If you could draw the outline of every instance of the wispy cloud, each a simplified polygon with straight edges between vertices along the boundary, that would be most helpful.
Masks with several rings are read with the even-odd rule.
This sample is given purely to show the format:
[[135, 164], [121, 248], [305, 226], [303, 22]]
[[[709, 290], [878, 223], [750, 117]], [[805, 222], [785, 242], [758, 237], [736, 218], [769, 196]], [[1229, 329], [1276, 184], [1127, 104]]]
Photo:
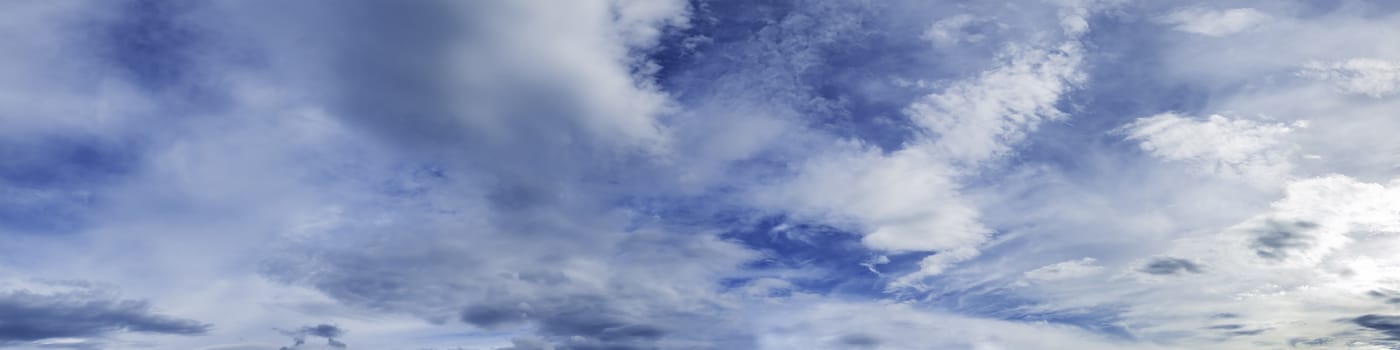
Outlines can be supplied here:
[[1224, 36], [1248, 30], [1269, 20], [1271, 16], [1252, 8], [1240, 8], [1220, 10], [1215, 10], [1203, 8], [1187, 8], [1176, 11], [1161, 18], [1163, 22], [1174, 25], [1174, 29], [1195, 34], [1210, 36]]

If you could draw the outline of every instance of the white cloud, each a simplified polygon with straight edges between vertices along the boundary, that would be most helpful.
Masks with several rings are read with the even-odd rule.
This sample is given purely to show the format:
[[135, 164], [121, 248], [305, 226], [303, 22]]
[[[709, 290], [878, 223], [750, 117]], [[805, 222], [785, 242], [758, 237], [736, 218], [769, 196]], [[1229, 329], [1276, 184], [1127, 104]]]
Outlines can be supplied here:
[[1013, 46], [1001, 55], [1002, 65], [971, 79], [959, 82], [940, 92], [926, 96], [910, 105], [906, 112], [928, 139], [914, 146], [929, 148], [938, 156], [957, 165], [972, 166], [1004, 155], [1028, 133], [1034, 131], [1040, 122], [1062, 118], [1064, 114], [1054, 106], [1061, 95], [1085, 79], [1080, 69], [1082, 50], [1078, 43], [1071, 42], [1044, 48], [1026, 48]]
[[[1359, 98], [1371, 93], [1386, 97], [1386, 72], [1400, 54], [1400, 42], [1387, 39], [1400, 36], [1399, 13], [1382, 11], [1357, 3], [1342, 6], [1315, 16], [1279, 17], [1270, 25], [1269, 31], [1225, 40], [1176, 40], [1162, 47], [1162, 83], [1190, 85], [1210, 98], [1190, 113], [1198, 115], [1226, 112], [1231, 116], [1267, 116], [1269, 120], [1284, 124], [1306, 121], [1309, 125], [1307, 129], [1294, 128], [1287, 137], [1308, 160], [1292, 162], [1298, 176], [1322, 176], [1333, 172], [1373, 182], [1388, 180], [1400, 164], [1400, 140], [1388, 136], [1400, 123], [1389, 117], [1400, 102], [1392, 98]], [[1308, 45], [1294, 45], [1305, 41]]]
[[797, 177], [772, 191], [760, 195], [759, 202], [830, 222], [853, 224], [864, 232], [863, 243], [870, 248], [891, 251], [941, 251], [923, 261], [920, 273], [905, 277], [900, 284], [910, 284], [924, 277], [938, 274], [949, 265], [976, 256], [978, 247], [991, 232], [977, 221], [977, 210], [960, 198], [958, 176], [977, 171], [977, 167], [1009, 152], [1011, 147], [1044, 120], [1059, 118], [1062, 114], [1053, 107], [1060, 94], [1079, 78], [1076, 45], [1068, 44], [1055, 49], [1014, 49], [1007, 54], [1007, 65], [955, 85], [942, 92], [928, 96], [910, 106], [907, 113], [923, 128], [924, 138], [888, 155], [858, 143], [841, 146], [829, 155], [811, 160], [798, 169]]
[[1252, 8], [1241, 8], [1222, 10], [1215, 10], [1203, 8], [1193, 7], [1180, 10], [1159, 18], [1165, 23], [1174, 25], [1176, 30], [1197, 34], [1211, 36], [1223, 36], [1240, 32], [1253, 28], [1271, 19], [1269, 15]]
[[[977, 173], [981, 167], [1004, 156], [1042, 122], [1063, 118], [1064, 114], [1055, 107], [1061, 95], [1083, 81], [1080, 43], [1073, 41], [1047, 45], [1039, 43], [1009, 45], [999, 56], [998, 66], [916, 100], [904, 112], [915, 123], [917, 135], [900, 150], [886, 154], [859, 143], [849, 143], [803, 163], [792, 181], [758, 195], [758, 202], [770, 208], [784, 208], [811, 219], [857, 227], [867, 248], [889, 251], [937, 251], [920, 262], [920, 271], [899, 278], [891, 286], [921, 288], [920, 280], [940, 274], [954, 264], [976, 257], [990, 230], [978, 222], [978, 210], [961, 198], [959, 178]], [[1071, 31], [1065, 34], [1075, 39], [1081, 32]], [[969, 19], [951, 19], [962, 23]]]
[[[1362, 182], [1340, 175], [1294, 180], [1286, 185], [1286, 194], [1256, 215], [1226, 226], [1179, 232], [1175, 238], [1141, 255], [1153, 259], [1076, 259], [1048, 265], [1005, 280], [997, 290], [1039, 300], [1036, 304], [1019, 308], [1021, 312], [1058, 313], [1107, 306], [1117, 310], [1113, 319], [1134, 337], [1172, 347], [1223, 349], [1287, 346], [1288, 342], [1330, 338], [1333, 344], [1370, 341], [1371, 336], [1355, 332], [1356, 325], [1347, 320], [1374, 312], [1389, 299], [1389, 292], [1400, 280], [1393, 274], [1400, 270], [1400, 259], [1389, 253], [1400, 246], [1400, 179], [1384, 184]], [[988, 288], [989, 281], [976, 278], [971, 293]], [[1173, 265], [1161, 264], [1149, 269], [1151, 263], [1171, 260]], [[1062, 278], [1073, 283], [1044, 283]], [[978, 272], [982, 277], [998, 270]]]
[[1345, 176], [1333, 175], [1324, 177], [1299, 180], [1289, 184], [1284, 199], [1274, 203], [1271, 213], [1258, 217], [1240, 225], [1233, 230], [1244, 237], [1257, 256], [1267, 261], [1282, 261], [1313, 266], [1327, 259], [1329, 255], [1360, 239], [1400, 233], [1400, 187], [1396, 181], [1389, 185], [1360, 182]]
[[[1, 233], [0, 284], [39, 275], [110, 281], [169, 315], [216, 324], [204, 339], [115, 336], [111, 344], [171, 349], [243, 349], [286, 341], [269, 328], [333, 322], [350, 330], [347, 344], [362, 348], [632, 347], [749, 349], [952, 348], [990, 349], [1283, 348], [1295, 340], [1375, 341], [1344, 321], [1382, 308], [1400, 284], [1400, 182], [1392, 181], [1399, 161], [1393, 60], [1349, 57], [1396, 57], [1394, 15], [1273, 18], [1286, 5], [1218, 11], [1190, 8], [1160, 19], [1183, 31], [1216, 37], [1271, 26], [1230, 40], [1157, 40], [1159, 24], [1125, 11], [1104, 14], [1119, 30], [1080, 43], [1094, 9], [1070, 0], [1055, 11], [1041, 11], [1042, 2], [986, 7], [997, 15], [955, 15], [928, 25], [925, 11], [902, 11], [906, 3], [865, 8], [820, 1], [825, 10], [758, 15], [761, 40], [715, 38], [680, 54], [679, 61], [728, 55], [705, 45], [753, 45], [765, 48], [756, 58], [711, 60], [717, 67], [666, 67], [672, 75], [746, 75], [688, 111], [653, 79], [661, 62], [645, 62], [667, 30], [718, 19], [690, 17], [689, 1], [626, 1], [497, 4], [421, 3], [406, 5], [215, 2], [191, 6], [177, 20], [210, 31], [198, 41], [238, 46], [195, 58], [204, 90], [221, 92], [211, 106], [185, 106], [180, 94], [152, 91], [113, 73], [71, 35], [98, 12], [74, 2], [17, 5], [0, 20], [6, 55], [0, 58], [0, 142], [50, 133], [96, 134], [141, 145], [130, 170], [97, 185], [60, 192], [1, 187], [0, 206], [39, 207], [54, 201], [92, 202], [91, 227], [55, 237]], [[663, 216], [708, 215], [710, 208], [759, 216], [782, 211], [792, 223], [820, 222], [856, 232], [872, 257], [855, 257], [888, 285], [894, 301], [839, 302], [791, 276], [748, 267], [761, 254], [716, 232], [748, 229], [751, 222], [671, 223]], [[825, 85], [882, 92], [813, 102], [866, 119], [866, 103], [890, 110], [880, 126], [913, 134], [892, 142], [825, 129], [794, 105], [828, 92]], [[858, 71], [880, 76], [856, 83], [829, 49], [886, 45], [888, 41], [920, 49], [887, 56], [897, 62], [935, 52], [935, 68]], [[1112, 140], [1062, 152], [1040, 136], [1098, 137], [1122, 121], [1116, 107], [1143, 105], [1272, 117], [1268, 120], [1164, 113], [1132, 121], [1117, 131], [1144, 152], [1125, 152]], [[1088, 91], [1067, 101], [1066, 94], [1098, 79], [1176, 87], [1151, 101], [1115, 102], [1117, 91]], [[956, 68], [973, 47], [1000, 52], [971, 73]], [[1114, 70], [1118, 61], [1164, 72], [1156, 83]], [[1323, 84], [1299, 84], [1298, 76], [1334, 83], [1344, 92], [1378, 98], [1338, 97]], [[915, 17], [893, 30], [869, 14]], [[876, 82], [907, 80], [893, 101]], [[897, 252], [934, 252], [912, 268]], [[731, 73], [749, 60], [766, 60], [763, 69]], [[683, 200], [658, 210], [632, 202]], [[1056, 106], [1089, 107], [1081, 120]], [[1049, 121], [1068, 121], [1047, 134], [1033, 135]], [[1006, 161], [1027, 145], [1047, 150]], [[968, 313], [1043, 322], [1008, 321], [959, 314]], [[767, 80], [793, 84], [772, 92]], [[1357, 40], [1323, 40], [1354, 32]]]
[[1128, 140], [1137, 141], [1141, 149], [1157, 157], [1167, 160], [1185, 163], [1204, 173], [1249, 181], [1254, 184], [1265, 186], [1275, 185], [1286, 179], [1293, 166], [1290, 160], [1294, 150], [1285, 139], [1295, 128], [1281, 124], [1229, 118], [1219, 115], [1212, 115], [1204, 119], [1191, 118], [1173, 113], [1166, 113], [1139, 119], [1118, 129]]
[[1023, 274], [1026, 279], [1040, 281], [1052, 281], [1078, 278], [1092, 275], [1100, 272], [1103, 268], [1097, 265], [1097, 259], [1086, 257], [1081, 259], [1065, 261], [1040, 267]]
[[[1301, 17], [1264, 18], [1269, 28], [1224, 40], [1179, 40], [1160, 47], [1164, 65], [1162, 86], [1189, 85], [1205, 99], [1165, 97], [1192, 107], [1191, 115], [1164, 113], [1132, 121], [1115, 132], [1161, 162], [1159, 167], [1096, 155], [1092, 177], [1035, 181], [1037, 188], [1009, 195], [1008, 204], [1033, 202], [999, 214], [984, 214], [992, 228], [1005, 224], [1000, 217], [1013, 215], [1026, 230], [997, 244], [1011, 252], [964, 262], [963, 271], [950, 271], [940, 295], [1000, 295], [1007, 293], [1037, 301], [1007, 312], [1051, 313], [1100, 308], [1114, 310], [1112, 319], [1134, 338], [1178, 348], [1211, 349], [1269, 348], [1394, 347], [1353, 321], [1364, 314], [1386, 314], [1388, 294], [1400, 281], [1393, 277], [1400, 263], [1386, 252], [1397, 248], [1396, 169], [1397, 142], [1380, 135], [1397, 129], [1389, 110], [1396, 108], [1387, 81], [1390, 60], [1369, 58], [1353, 64], [1353, 57], [1394, 57], [1395, 14], [1361, 6], [1344, 6], [1322, 14], [1281, 6], [1258, 7], [1269, 14], [1292, 10]], [[1028, 273], [1067, 256], [1094, 256], [1101, 271], [1061, 283], [1029, 283]], [[1264, 21], [1240, 27], [1194, 25], [1182, 20], [1177, 29], [1208, 35], [1248, 31]], [[1192, 268], [1155, 268], [1145, 268], [1157, 262], [1186, 262]], [[1178, 167], [1207, 177], [1179, 176]], [[1360, 98], [1336, 93], [1329, 84], [1344, 93], [1381, 98]], [[1295, 77], [1317, 79], [1327, 84], [1315, 84]], [[1290, 47], [1289, 42], [1316, 43]], [[1023, 193], [1043, 195], [1029, 200]]]
[[1308, 62], [1299, 74], [1300, 76], [1334, 83], [1338, 90], [1346, 93], [1367, 95], [1376, 98], [1388, 97], [1400, 91], [1400, 61], [1392, 61], [1368, 58], [1357, 58], [1343, 61], [1326, 63], [1320, 62]]
[[[1400, 270], [1400, 260], [1386, 252], [1400, 245], [1400, 182], [1381, 184], [1360, 182], [1343, 175], [1296, 180], [1287, 186], [1286, 196], [1272, 205], [1270, 210], [1217, 233], [1210, 232], [1184, 236], [1170, 251], [1171, 255], [1196, 257], [1204, 270], [1198, 275], [1172, 279], [1184, 288], [1206, 288], [1196, 292], [1160, 290], [1152, 291], [1157, 296], [1146, 299], [1134, 314], [1141, 317], [1163, 317], [1163, 327], [1156, 331], [1189, 326], [1210, 313], [1226, 312], [1237, 315], [1227, 322], [1268, 330], [1265, 334], [1285, 334], [1295, 337], [1315, 338], [1333, 336], [1340, 342], [1366, 339], [1364, 335], [1335, 333], [1352, 326], [1338, 321], [1373, 312], [1375, 306], [1385, 302], [1367, 294], [1385, 289], [1399, 281], [1389, 275]], [[1168, 300], [1194, 306], [1169, 313], [1149, 311]]]
[[960, 200], [948, 168], [921, 149], [908, 149], [886, 156], [877, 150], [854, 142], [829, 156], [812, 160], [800, 168], [798, 176], [759, 200], [815, 218], [846, 224], [866, 233], [863, 242], [870, 248], [893, 251], [927, 251], [957, 248], [977, 244], [988, 231], [977, 222], [976, 211]]

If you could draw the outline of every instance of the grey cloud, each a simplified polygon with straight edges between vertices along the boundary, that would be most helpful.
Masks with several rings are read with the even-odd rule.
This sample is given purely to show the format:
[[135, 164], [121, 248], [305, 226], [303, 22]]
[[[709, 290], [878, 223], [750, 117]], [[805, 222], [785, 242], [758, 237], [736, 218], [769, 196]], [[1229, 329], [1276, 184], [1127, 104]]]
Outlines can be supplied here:
[[[666, 233], [592, 234], [575, 229], [558, 229], [573, 235], [557, 235], [529, 230], [505, 234], [485, 226], [467, 234], [446, 228], [404, 227], [405, 232], [387, 233], [389, 239], [348, 240], [315, 247], [297, 247], [312, 255], [306, 260], [293, 259], [297, 254], [269, 261], [263, 272], [275, 280], [312, 286], [347, 304], [379, 311], [412, 314], [437, 323], [457, 321], [484, 329], [509, 330], [530, 325], [538, 339], [557, 349], [657, 349], [686, 348], [741, 349], [753, 347], [741, 323], [725, 315], [735, 311], [705, 287], [713, 274], [735, 266], [748, 257], [731, 244], [698, 237], [674, 236]], [[558, 272], [588, 266], [611, 266], [601, 275], [569, 275]], [[364, 234], [374, 238], [380, 233], [347, 231], [345, 237]], [[527, 350], [531, 343], [526, 340], [514, 347]], [[685, 342], [684, 348], [667, 344]], [[705, 263], [685, 264], [691, 260]]]
[[1384, 315], [1368, 314], [1352, 319], [1352, 322], [1360, 326], [1383, 333], [1386, 337], [1385, 340], [1400, 340], [1400, 316], [1390, 316]]
[[1202, 271], [1199, 265], [1189, 260], [1179, 258], [1165, 257], [1152, 260], [1138, 270], [1147, 274], [1158, 275], [1173, 275], [1185, 273], [1201, 273]]
[[615, 301], [609, 300], [602, 296], [581, 296], [567, 298], [558, 301], [547, 314], [538, 319], [541, 331], [546, 335], [566, 337], [577, 336], [596, 338], [601, 341], [613, 343], [629, 343], [646, 342], [658, 339], [667, 334], [665, 330], [657, 326], [646, 324], [648, 321], [623, 313], [619, 307], [612, 305]]
[[1386, 303], [1391, 304], [1400, 305], [1400, 294], [1394, 291], [1386, 290], [1372, 290], [1367, 293], [1367, 295], [1380, 300], [1384, 301]]
[[544, 350], [549, 349], [552, 347], [546, 342], [542, 340], [534, 338], [516, 338], [511, 339], [512, 345], [504, 348], [498, 348], [495, 350]]
[[[568, 304], [559, 306], [576, 310], [553, 311], [538, 319], [540, 338], [528, 338], [514, 339], [512, 346], [502, 350], [548, 349], [569, 350], [613, 349], [619, 350], [634, 349], [652, 349], [675, 348], [664, 344], [668, 331], [658, 326], [641, 323], [655, 320], [618, 315], [616, 310], [605, 310], [590, 304]], [[712, 339], [704, 342], [717, 345], [691, 345], [692, 348], [711, 349], [731, 348], [719, 345], [726, 341]], [[742, 349], [749, 347], [739, 346], [733, 348]]]
[[325, 324], [319, 324], [321, 325], [303, 327], [300, 331], [303, 334], [320, 337], [329, 338], [334, 338], [341, 337], [345, 332], [337, 326]]
[[1333, 339], [1329, 337], [1320, 337], [1318, 338], [1297, 338], [1289, 340], [1289, 344], [1291, 347], [1308, 346], [1318, 346], [1327, 345], [1331, 343]]
[[475, 305], [466, 308], [462, 314], [462, 321], [472, 325], [486, 329], [495, 329], [499, 327], [516, 324], [524, 321], [528, 318], [527, 311], [515, 306], [499, 305]]
[[[647, 140], [646, 122], [613, 125], [628, 116], [598, 116], [592, 102], [580, 104], [579, 95], [598, 86], [567, 81], [574, 74], [554, 74], [585, 58], [557, 62], [535, 56], [514, 57], [533, 40], [514, 37], [510, 46], [482, 33], [516, 33], [507, 14], [529, 12], [524, 7], [500, 11], [492, 5], [474, 4], [465, 12], [446, 1], [385, 6], [366, 1], [322, 9], [319, 19], [349, 9], [349, 17], [323, 20], [350, 33], [313, 44], [331, 46], [325, 90], [332, 114], [380, 138], [409, 150], [405, 156], [439, 164], [448, 181], [425, 188], [413, 197], [382, 200], [406, 205], [368, 208], [362, 216], [384, 217], [389, 224], [348, 225], [333, 230], [335, 239], [297, 244], [267, 262], [263, 274], [283, 282], [314, 287], [342, 303], [375, 311], [411, 314], [438, 323], [461, 322], [484, 329], [531, 328], [535, 337], [517, 341], [511, 349], [745, 349], [758, 347], [740, 309], [713, 288], [753, 253], [688, 227], [662, 227], [668, 232], [631, 232], [615, 203], [638, 200], [632, 196], [668, 196], [674, 186], [655, 186], [691, 172], [650, 160], [647, 147], [622, 147]], [[726, 138], [667, 135], [677, 137], [680, 152], [686, 152], [686, 139], [706, 144], [732, 143]], [[472, 66], [454, 66], [453, 52], [481, 52]], [[708, 128], [728, 121], [705, 116], [676, 116]], [[776, 26], [761, 36], [794, 47], [810, 46], [785, 39]], [[632, 105], [650, 95], [618, 92], [617, 97]], [[668, 154], [665, 162], [690, 163], [696, 154]], [[825, 23], [794, 15], [788, 25], [805, 26]], [[472, 76], [464, 83], [445, 73], [465, 70]], [[744, 73], [744, 82], [781, 81]], [[627, 65], [640, 58], [629, 54], [612, 63]], [[828, 37], [828, 30], [815, 28], [812, 38]], [[898, 101], [887, 111], [897, 116], [904, 102]], [[840, 6], [822, 5], [832, 13], [845, 13]], [[762, 91], [742, 84], [734, 92]], [[647, 186], [618, 196], [627, 186]], [[309, 51], [298, 44], [292, 52]], [[908, 57], [927, 57], [912, 51]]]
[[1247, 330], [1245, 325], [1239, 324], [1221, 324], [1223, 325], [1218, 325], [1206, 327], [1206, 329], [1211, 330], [1222, 331], [1225, 335], [1232, 336], [1242, 336], [1259, 335], [1270, 330], [1266, 328], [1248, 329]]
[[[663, 96], [631, 84], [615, 90], [603, 80], [578, 77], [616, 69], [619, 80], [629, 80], [625, 65], [644, 58], [628, 55], [607, 58], [610, 47], [597, 47], [587, 53], [589, 57], [549, 59], [552, 48], [527, 44], [535, 38], [502, 36], [528, 26], [553, 26], [562, 35], [575, 35], [569, 20], [546, 23], [515, 23], [497, 16], [533, 12], [537, 4], [422, 1], [389, 4], [373, 1], [350, 1], [327, 8], [306, 8], [338, 31], [324, 35], [328, 64], [316, 69], [329, 84], [307, 88], [326, 90], [324, 100], [338, 117], [380, 139], [416, 154], [460, 158], [497, 182], [487, 197], [496, 205], [519, 210], [551, 201], [560, 194], [561, 179], [584, 174], [604, 159], [626, 159], [631, 152], [648, 152], [630, 148], [632, 137], [648, 138], [660, 128], [649, 124], [651, 115], [615, 110], [615, 104], [645, 105], [648, 98]], [[462, 55], [464, 51], [484, 54]], [[621, 96], [597, 96], [612, 93]]]
[[347, 331], [337, 326], [329, 324], [320, 324], [312, 326], [304, 326], [295, 330], [278, 330], [293, 339], [294, 344], [280, 349], [287, 350], [299, 347], [305, 344], [307, 337], [314, 337], [325, 338], [328, 346], [339, 348], [345, 348], [346, 344], [335, 339], [343, 336]]
[[652, 342], [667, 335], [668, 331], [659, 326], [648, 324], [651, 320], [623, 313], [614, 301], [599, 295], [578, 295], [555, 299], [533, 300], [528, 306], [523, 302], [516, 304], [525, 306], [505, 306], [497, 302], [492, 302], [470, 306], [463, 313], [463, 322], [487, 329], [495, 329], [527, 322], [536, 322], [541, 335], [560, 338], [579, 337], [590, 338], [614, 344]]
[[0, 293], [0, 340], [0, 344], [27, 342], [51, 338], [97, 338], [119, 332], [134, 332], [185, 335], [201, 335], [206, 333], [212, 326], [197, 321], [172, 317], [154, 313], [147, 301], [117, 299], [109, 293], [103, 293], [93, 290], [84, 290], [50, 294], [41, 294], [23, 290]]
[[[448, 50], [452, 48], [454, 20], [448, 2], [432, 1], [392, 4], [369, 1], [353, 1], [340, 5], [341, 9], [306, 9], [311, 12], [324, 11], [342, 15], [323, 20], [355, 35], [347, 36], [328, 36], [332, 62], [327, 73], [340, 83], [331, 85], [329, 100], [344, 117], [375, 132], [401, 142], [429, 145], [453, 140], [462, 129], [461, 120], [456, 120], [441, 72], [450, 66]], [[395, 86], [395, 89], [382, 89], [383, 86]]]
[[[717, 315], [683, 311], [681, 306], [653, 305], [655, 296], [634, 296], [645, 298], [641, 300], [629, 300], [605, 294], [573, 293], [569, 295], [530, 299], [514, 297], [487, 301], [467, 307], [463, 317], [463, 322], [487, 329], [496, 329], [529, 323], [534, 325], [540, 341], [553, 342], [556, 349], [644, 349], [673, 348], [663, 345], [675, 339], [689, 339], [706, 345], [692, 345], [701, 348], [730, 348], [719, 345], [731, 342], [725, 338], [741, 337], [745, 335], [734, 333], [710, 334], [720, 339], [696, 339], [695, 335], [676, 333], [683, 327], [687, 332], [710, 333], [702, 323], [722, 321]], [[519, 348], [528, 348], [528, 341], [515, 346]], [[633, 311], [640, 307], [643, 311]]]
[[882, 343], [879, 338], [868, 334], [856, 333], [845, 335], [837, 339], [837, 342], [844, 347], [864, 349], [869, 349], [878, 347]]
[[1241, 330], [1228, 332], [1229, 335], [1234, 336], [1245, 336], [1256, 335], [1261, 334], [1268, 331], [1268, 329], [1253, 329], [1249, 330]]
[[1271, 260], [1282, 260], [1291, 255], [1293, 250], [1304, 249], [1311, 245], [1311, 237], [1307, 236], [1306, 232], [1317, 227], [1315, 223], [1304, 221], [1287, 222], [1271, 221], [1263, 228], [1256, 231], [1257, 236], [1251, 243], [1251, 247], [1259, 257]]

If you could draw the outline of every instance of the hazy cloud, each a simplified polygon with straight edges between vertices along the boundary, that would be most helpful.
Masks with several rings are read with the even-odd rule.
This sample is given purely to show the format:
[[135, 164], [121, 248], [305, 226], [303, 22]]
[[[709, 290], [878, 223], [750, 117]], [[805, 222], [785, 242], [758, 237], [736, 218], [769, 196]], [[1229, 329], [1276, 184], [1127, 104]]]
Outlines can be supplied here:
[[1375, 98], [1387, 97], [1400, 91], [1400, 62], [1365, 58], [1358, 58], [1342, 61], [1325, 63], [1321, 62], [1309, 62], [1299, 74], [1304, 77], [1331, 82], [1342, 92], [1365, 95]]
[[1194, 7], [1179, 10], [1161, 18], [1165, 22], [1173, 25], [1176, 30], [1197, 34], [1211, 36], [1222, 36], [1236, 33], [1250, 29], [1270, 19], [1272, 17], [1254, 8], [1241, 8], [1218, 10]]

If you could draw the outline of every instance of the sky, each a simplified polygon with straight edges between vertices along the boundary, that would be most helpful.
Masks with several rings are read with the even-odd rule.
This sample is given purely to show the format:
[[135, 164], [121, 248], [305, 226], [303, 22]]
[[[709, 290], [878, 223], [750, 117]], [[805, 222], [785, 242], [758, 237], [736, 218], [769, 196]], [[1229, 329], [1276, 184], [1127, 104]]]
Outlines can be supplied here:
[[1400, 137], [1400, 3], [1381, 0], [1159, 1], [1127, 0], [934, 1], [922, 0], [625, 0], [521, 1], [17, 0], [0, 3], [0, 349], [392, 350], [957, 349], [1400, 349]]

